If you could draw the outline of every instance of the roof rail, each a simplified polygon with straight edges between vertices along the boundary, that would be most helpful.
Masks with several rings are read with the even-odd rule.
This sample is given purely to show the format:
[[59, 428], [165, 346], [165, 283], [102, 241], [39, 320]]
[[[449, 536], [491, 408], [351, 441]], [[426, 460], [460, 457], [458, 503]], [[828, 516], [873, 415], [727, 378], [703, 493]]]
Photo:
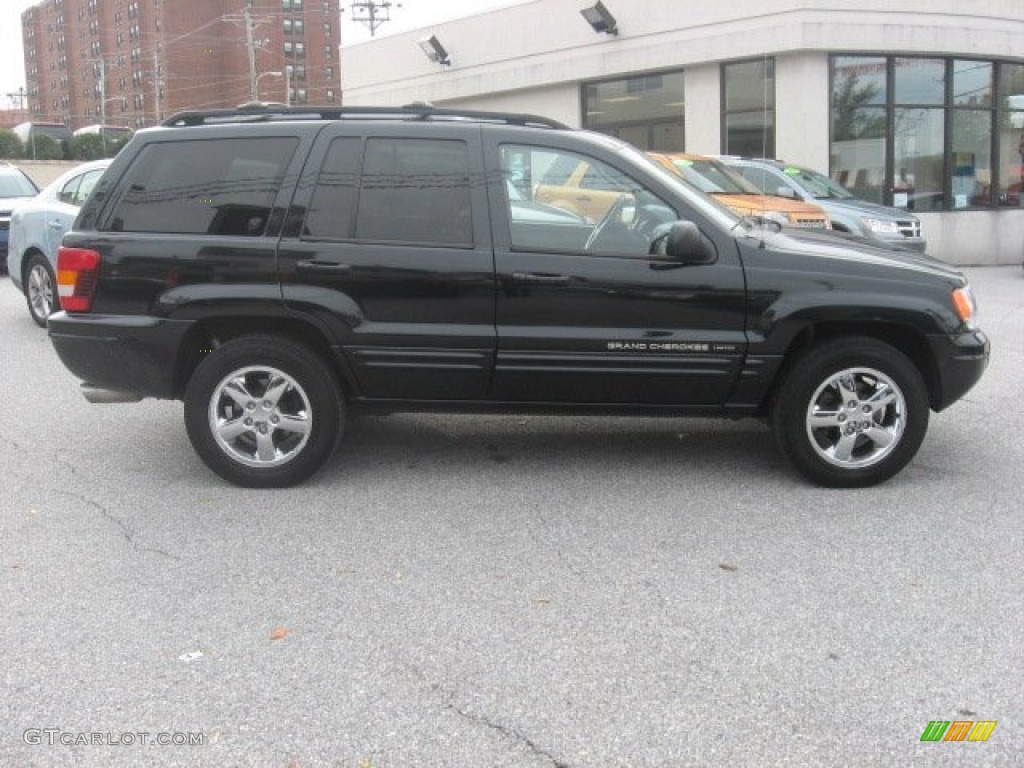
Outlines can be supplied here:
[[561, 129], [569, 129], [567, 125], [538, 115], [441, 108], [436, 108], [427, 103], [417, 102], [399, 107], [383, 107], [361, 106], [346, 107], [330, 106], [286, 106], [278, 103], [250, 102], [236, 108], [183, 111], [168, 118], [161, 124], [166, 127], [178, 127], [232, 123], [306, 119], [335, 120], [352, 120], [367, 119], [473, 121]]

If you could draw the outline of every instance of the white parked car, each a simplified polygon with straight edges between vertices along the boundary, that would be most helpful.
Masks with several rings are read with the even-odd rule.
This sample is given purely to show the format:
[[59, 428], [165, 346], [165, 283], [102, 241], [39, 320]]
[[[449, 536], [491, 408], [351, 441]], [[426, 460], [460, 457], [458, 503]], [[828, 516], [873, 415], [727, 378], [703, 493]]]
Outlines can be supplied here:
[[55, 276], [57, 250], [64, 234], [74, 221], [81, 206], [110, 163], [110, 158], [82, 164], [65, 173], [45, 188], [35, 197], [18, 205], [11, 217], [7, 261], [9, 274], [14, 285], [25, 294], [30, 314], [39, 326], [44, 327], [50, 314], [59, 308]]

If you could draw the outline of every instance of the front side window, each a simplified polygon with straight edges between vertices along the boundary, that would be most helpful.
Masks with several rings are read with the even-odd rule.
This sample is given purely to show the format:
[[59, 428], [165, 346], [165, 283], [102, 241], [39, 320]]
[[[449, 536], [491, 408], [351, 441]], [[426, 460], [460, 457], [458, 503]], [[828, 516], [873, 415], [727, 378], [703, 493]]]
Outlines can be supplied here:
[[117, 204], [109, 225], [114, 231], [259, 236], [264, 234], [272, 206], [286, 169], [299, 143], [295, 138], [225, 139], [181, 141], [151, 144], [146, 148], [130, 170], [126, 185], [127, 191]]
[[597, 159], [562, 150], [518, 145], [502, 146], [501, 160], [513, 249], [569, 252], [632, 257], [649, 255], [655, 240], [665, 225], [677, 218], [675, 211], [642, 184], [623, 172]]
[[760, 158], [771, 158], [775, 156], [775, 91], [774, 58], [765, 58], [723, 65], [722, 71], [723, 93], [723, 144], [725, 153]]

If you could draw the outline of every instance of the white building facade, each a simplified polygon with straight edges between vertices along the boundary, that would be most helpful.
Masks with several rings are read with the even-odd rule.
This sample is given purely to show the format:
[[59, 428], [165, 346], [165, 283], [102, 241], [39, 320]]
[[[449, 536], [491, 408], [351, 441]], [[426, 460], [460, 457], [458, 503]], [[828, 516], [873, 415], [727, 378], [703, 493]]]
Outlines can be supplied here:
[[[774, 157], [824, 171], [862, 197], [912, 210], [922, 221], [932, 255], [955, 264], [1020, 264], [1024, 256], [1024, 0], [763, 0], [759, 1], [603, 0], [617, 33], [596, 31], [581, 13], [594, 0], [533, 0], [499, 10], [341, 48], [343, 101], [347, 105], [400, 105], [422, 100], [435, 105], [532, 113], [616, 135], [644, 149]], [[428, 59], [418, 41], [433, 35], [450, 57], [449, 65]]]

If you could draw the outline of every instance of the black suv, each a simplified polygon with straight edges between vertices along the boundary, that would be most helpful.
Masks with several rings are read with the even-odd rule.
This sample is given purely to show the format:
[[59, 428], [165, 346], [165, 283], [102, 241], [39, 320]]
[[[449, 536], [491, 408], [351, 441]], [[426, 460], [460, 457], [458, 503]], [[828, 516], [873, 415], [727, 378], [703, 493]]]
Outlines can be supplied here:
[[[209, 468], [236, 484], [259, 487], [286, 486], [309, 477], [333, 455], [348, 409], [573, 412], [766, 417], [784, 454], [811, 480], [829, 486], [865, 486], [891, 477], [913, 457], [924, 436], [930, 414], [955, 402], [979, 379], [988, 361], [989, 342], [974, 324], [974, 300], [962, 274], [928, 257], [860, 246], [835, 236], [742, 219], [655, 166], [637, 150], [611, 137], [575, 130], [539, 117], [436, 109], [423, 105], [395, 108], [264, 107], [181, 114], [137, 135], [115, 160], [83, 208], [59, 253], [58, 287], [63, 309], [48, 321], [53, 345], [93, 402], [123, 402], [148, 397], [183, 399], [186, 431]], [[537, 192], [566, 186], [565, 168], [581, 176], [563, 196]]]

